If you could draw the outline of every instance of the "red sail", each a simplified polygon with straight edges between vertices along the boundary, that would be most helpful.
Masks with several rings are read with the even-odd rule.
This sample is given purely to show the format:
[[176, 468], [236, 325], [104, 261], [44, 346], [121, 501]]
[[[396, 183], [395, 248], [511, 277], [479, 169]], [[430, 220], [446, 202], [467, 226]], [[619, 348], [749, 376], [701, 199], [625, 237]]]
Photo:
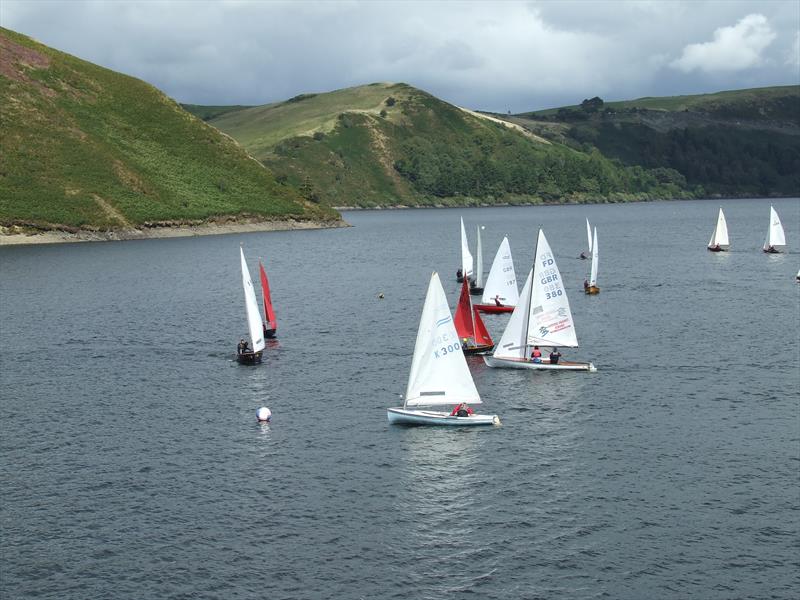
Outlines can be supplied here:
[[480, 316], [480, 314], [477, 308], [473, 307], [475, 334], [475, 341], [477, 345], [495, 345], [483, 322]]
[[462, 284], [462, 288], [455, 314], [454, 321], [456, 331], [460, 340], [469, 339], [474, 344], [475, 333], [474, 329], [468, 279], [464, 278]]
[[265, 328], [268, 330], [276, 330], [277, 326], [275, 315], [272, 305], [268, 280], [263, 266], [259, 260], [259, 262], [261, 283], [262, 287], [265, 321]]

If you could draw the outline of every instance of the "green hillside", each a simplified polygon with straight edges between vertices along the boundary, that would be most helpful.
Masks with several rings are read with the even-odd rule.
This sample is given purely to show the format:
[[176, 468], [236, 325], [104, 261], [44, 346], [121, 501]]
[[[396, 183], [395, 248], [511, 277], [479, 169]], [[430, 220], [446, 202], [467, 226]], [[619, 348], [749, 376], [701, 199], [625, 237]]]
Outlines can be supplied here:
[[273, 176], [234, 142], [182, 109], [178, 104], [148, 84], [64, 54], [7, 29], [0, 29], [0, 103], [2, 107], [0, 169], [0, 225], [18, 225], [42, 229], [77, 229], [108, 230], [164, 224], [196, 223], [221, 220], [338, 220], [335, 211], [307, 202], [292, 188], [278, 184]]
[[643, 98], [633, 101], [604, 103], [600, 98], [585, 99], [581, 105], [520, 114], [505, 118], [539, 135], [584, 151], [598, 150], [604, 155], [630, 166], [640, 166], [647, 169], [667, 168], [677, 170], [691, 187], [709, 195], [740, 196], [800, 196], [800, 85], [719, 92], [712, 94], [658, 98]]
[[299, 188], [306, 199], [334, 206], [456, 205], [569, 201], [619, 201], [632, 199], [692, 197], [680, 175], [667, 169], [650, 170], [624, 166], [595, 151], [586, 152], [535, 137], [505, 123], [465, 111], [405, 84], [378, 83], [328, 93], [300, 95], [285, 102], [227, 112], [208, 121], [236, 139], [255, 157], [274, 172], [278, 180]]

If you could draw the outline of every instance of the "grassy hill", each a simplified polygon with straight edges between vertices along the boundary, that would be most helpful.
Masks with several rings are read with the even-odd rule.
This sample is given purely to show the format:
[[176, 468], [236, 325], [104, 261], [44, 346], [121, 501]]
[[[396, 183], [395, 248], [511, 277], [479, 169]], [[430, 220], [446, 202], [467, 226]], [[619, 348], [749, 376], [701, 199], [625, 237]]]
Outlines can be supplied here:
[[580, 105], [514, 115], [505, 118], [549, 139], [586, 151], [594, 149], [629, 166], [640, 166], [647, 169], [669, 168], [678, 171], [690, 186], [709, 195], [742, 196], [800, 196], [800, 86], [781, 86], [698, 95], [640, 99], [630, 101], [605, 103], [599, 98], [587, 99]]
[[0, 103], [4, 110], [0, 127], [0, 225], [15, 225], [43, 229], [74, 229], [111, 230], [162, 224], [196, 223], [220, 220], [338, 220], [337, 213], [304, 200], [295, 189], [276, 183], [275, 177], [232, 140], [196, 118], [152, 86], [47, 47], [8, 29], [0, 29]]
[[[460, 109], [406, 84], [378, 83], [326, 93], [305, 94], [280, 103], [228, 111], [208, 121], [236, 139], [255, 157], [274, 172], [278, 180], [299, 188], [305, 198], [333, 206], [357, 206], [361, 207], [487, 204], [560, 201], [612, 201], [660, 197], [689, 197], [693, 195], [677, 173], [624, 167], [594, 151], [586, 152], [538, 138], [505, 122]], [[205, 107], [189, 107], [199, 115]]]

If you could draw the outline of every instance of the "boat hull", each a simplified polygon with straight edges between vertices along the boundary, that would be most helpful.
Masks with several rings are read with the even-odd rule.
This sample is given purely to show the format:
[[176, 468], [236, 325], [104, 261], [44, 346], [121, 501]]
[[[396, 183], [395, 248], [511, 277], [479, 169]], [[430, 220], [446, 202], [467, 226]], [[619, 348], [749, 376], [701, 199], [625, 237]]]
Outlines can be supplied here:
[[266, 338], [275, 338], [276, 336], [276, 329], [267, 329], [266, 326], [263, 330], [264, 336]]
[[485, 288], [481, 287], [472, 286], [469, 290], [470, 295], [482, 295]]
[[462, 344], [462, 349], [465, 355], [472, 355], [486, 353], [490, 352], [494, 349], [494, 345], [490, 345], [466, 346]]
[[515, 306], [498, 306], [494, 304], [474, 304], [474, 308], [475, 308], [481, 312], [490, 313], [488, 314], [497, 313], [513, 312]]
[[718, 245], [714, 246], [708, 246], [708, 250], [712, 252], [723, 252], [728, 250], [728, 248], [726, 247], [722, 247]]
[[766, 248], [762, 248], [763, 252], [765, 253], [776, 254], [781, 253], [781, 250], [776, 247], [772, 246]]
[[588, 295], [592, 295], [599, 294], [600, 290], [600, 288], [596, 286], [590, 286], [585, 289], [585, 293]]
[[577, 371], [595, 372], [597, 369], [591, 362], [587, 363], [567, 361], [563, 360], [556, 364], [552, 364], [544, 358], [543, 362], [535, 363], [529, 359], [521, 359], [501, 358], [489, 355], [483, 357], [485, 364], [490, 367], [501, 368], [540, 370]]
[[262, 350], [257, 352], [248, 352], [237, 354], [237, 361], [241, 364], [257, 364], [261, 363], [262, 359]]
[[489, 415], [475, 414], [465, 417], [451, 416], [449, 412], [423, 410], [405, 409], [401, 407], [387, 409], [387, 416], [390, 424], [407, 425], [461, 426], [476, 426], [499, 425], [500, 421], [498, 415]]

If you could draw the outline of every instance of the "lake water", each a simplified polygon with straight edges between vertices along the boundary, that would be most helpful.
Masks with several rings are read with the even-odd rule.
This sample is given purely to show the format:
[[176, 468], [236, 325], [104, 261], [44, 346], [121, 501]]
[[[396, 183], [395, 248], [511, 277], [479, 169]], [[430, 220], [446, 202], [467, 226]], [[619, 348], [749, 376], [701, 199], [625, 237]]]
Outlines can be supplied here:
[[[576, 206], [344, 213], [353, 228], [122, 242], [0, 248], [1, 528], [0, 596], [7, 598], [402, 598], [570, 599], [585, 598], [796, 598], [800, 587], [800, 306], [800, 200], [774, 200], [787, 231], [788, 254], [763, 255], [770, 200], [735, 200]], [[474, 253], [475, 227], [481, 223], [486, 270], [503, 235], [509, 235], [520, 287], [530, 267], [538, 225], [544, 228], [570, 293], [580, 348], [563, 351], [565, 358], [595, 362], [597, 374], [488, 369], [479, 357], [468, 360], [486, 412], [499, 413], [503, 426], [465, 430], [389, 427], [385, 408], [402, 404], [422, 303], [432, 270], [439, 270], [452, 306], [458, 295], [459, 217], [463, 215]], [[246, 367], [233, 362], [236, 343], [246, 332], [238, 248], [241, 241], [255, 277], [258, 257], [264, 257], [279, 321], [278, 340], [269, 343], [262, 366]], [[601, 295], [584, 296], [586, 217], [599, 229]], [[732, 252], [715, 254], [705, 250], [721, 203], [731, 234]], [[498, 340], [509, 315], [489, 315], [484, 321]], [[271, 425], [257, 425], [254, 411], [265, 404], [275, 413]]]

